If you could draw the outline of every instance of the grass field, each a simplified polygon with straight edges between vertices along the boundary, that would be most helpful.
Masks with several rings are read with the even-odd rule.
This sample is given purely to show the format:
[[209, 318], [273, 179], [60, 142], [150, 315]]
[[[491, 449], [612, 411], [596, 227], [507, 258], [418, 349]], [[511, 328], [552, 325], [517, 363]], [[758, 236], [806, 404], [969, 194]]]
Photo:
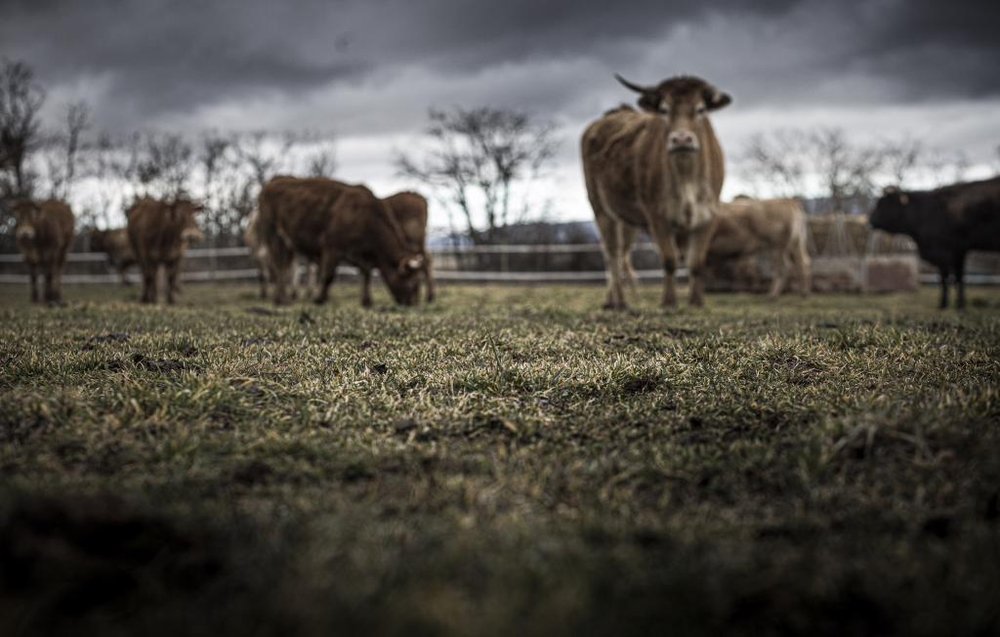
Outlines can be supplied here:
[[178, 307], [140, 307], [134, 288], [68, 287], [64, 309], [29, 307], [23, 288], [0, 287], [0, 634], [561, 634], [999, 634], [1000, 615], [1000, 290], [972, 289], [969, 312], [937, 311], [935, 289], [909, 295], [785, 297], [776, 304], [756, 295], [710, 295], [705, 310], [659, 311], [656, 286], [643, 287], [636, 311], [619, 314], [598, 310], [604, 291], [598, 286], [445, 287], [433, 306], [398, 310], [379, 289], [374, 310], [361, 310], [355, 285], [335, 287], [332, 305], [274, 308], [255, 299], [253, 287], [188, 286]]

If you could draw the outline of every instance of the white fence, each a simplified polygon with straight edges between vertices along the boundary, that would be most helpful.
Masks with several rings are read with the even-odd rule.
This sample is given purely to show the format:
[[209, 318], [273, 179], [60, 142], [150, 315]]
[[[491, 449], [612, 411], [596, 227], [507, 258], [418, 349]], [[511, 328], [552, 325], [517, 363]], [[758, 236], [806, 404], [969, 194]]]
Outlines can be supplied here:
[[[511, 268], [510, 257], [517, 255], [538, 255], [599, 254], [602, 248], [597, 244], [540, 244], [536, 245], [493, 245], [440, 249], [430, 251], [435, 260], [435, 278], [440, 281], [536, 283], [549, 282], [588, 283], [605, 281], [604, 269], [526, 271]], [[190, 269], [181, 273], [183, 281], [251, 281], [257, 279], [258, 271], [255, 267], [245, 267], [251, 263], [248, 247], [236, 247], [191, 249], [186, 252], [186, 263], [206, 260], [212, 262], [221, 258], [246, 258], [244, 266], [213, 269]], [[68, 266], [62, 280], [68, 284], [112, 283], [118, 280], [117, 273], [72, 273], [72, 264], [89, 264], [93, 267], [108, 260], [104, 253], [70, 253], [67, 257]], [[487, 270], [467, 270], [459, 267], [459, 260], [471, 255], [492, 255], [499, 257], [498, 268]], [[983, 272], [966, 273], [966, 282], [972, 285], [1000, 285], [1000, 275]], [[27, 274], [0, 272], [0, 284], [27, 284]], [[662, 276], [661, 269], [637, 269], [636, 274], [640, 280], [659, 280]], [[16, 267], [24, 260], [20, 254], [0, 254], [0, 270], [6, 264]], [[644, 252], [656, 252], [652, 243], [642, 243], [633, 246], [633, 254]], [[923, 272], [920, 277], [922, 283], [937, 283], [937, 275], [931, 272]], [[337, 272], [350, 275], [358, 273], [355, 268], [343, 265]], [[686, 279], [686, 268], [678, 268], [677, 278]], [[138, 280], [137, 274], [130, 274], [130, 280]]]

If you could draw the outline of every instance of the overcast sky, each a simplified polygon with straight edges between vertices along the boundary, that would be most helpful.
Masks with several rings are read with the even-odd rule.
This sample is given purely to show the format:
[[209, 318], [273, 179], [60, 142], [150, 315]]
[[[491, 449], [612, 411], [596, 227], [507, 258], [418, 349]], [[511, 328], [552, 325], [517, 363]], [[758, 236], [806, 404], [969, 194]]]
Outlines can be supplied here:
[[99, 127], [116, 133], [147, 127], [195, 132], [204, 129], [309, 129], [335, 132], [341, 178], [369, 182], [380, 195], [406, 184], [394, 176], [393, 152], [416, 144], [430, 107], [495, 105], [520, 108], [558, 124], [562, 147], [543, 189], [561, 218], [589, 218], [577, 152], [578, 137], [589, 120], [632, 96], [613, 80], [614, 71], [642, 84], [683, 73], [702, 76], [733, 96], [733, 104], [712, 116], [731, 168], [724, 196], [735, 194], [742, 186], [734, 163], [751, 135], [781, 127], [842, 126], [855, 141], [912, 136], [928, 145], [966, 153], [980, 171], [997, 170], [1000, 139], [1000, 2], [872, 0], [720, 2], [657, 0], [614, 3], [603, 0], [336, 0], [283, 3], [267, 0], [183, 2], [160, 0], [0, 0], [0, 55], [29, 62], [47, 91], [49, 117], [71, 99], [86, 98]]

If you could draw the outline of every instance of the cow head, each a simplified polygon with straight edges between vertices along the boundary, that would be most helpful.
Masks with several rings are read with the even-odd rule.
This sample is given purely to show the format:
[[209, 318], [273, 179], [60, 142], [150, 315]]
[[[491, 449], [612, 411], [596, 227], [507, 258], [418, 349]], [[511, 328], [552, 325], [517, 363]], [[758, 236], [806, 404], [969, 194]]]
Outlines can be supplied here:
[[877, 202], [874, 209], [869, 217], [869, 223], [875, 229], [881, 230], [892, 233], [898, 233], [906, 231], [906, 224], [907, 210], [910, 203], [910, 196], [895, 186], [891, 186], [884, 189], [882, 197]]
[[28, 245], [32, 243], [36, 236], [36, 224], [38, 223], [41, 213], [41, 208], [37, 203], [31, 200], [26, 199], [15, 202], [12, 207], [15, 219], [15, 234], [17, 245]]
[[395, 268], [387, 268], [381, 272], [395, 301], [401, 305], [414, 305], [419, 297], [420, 285], [420, 278], [419, 274], [424, 265], [424, 257], [420, 254], [413, 254], [402, 259]]
[[654, 86], [644, 86], [633, 83], [616, 74], [616, 79], [627, 88], [640, 94], [638, 105], [642, 110], [660, 115], [668, 124], [667, 151], [671, 154], [695, 154], [701, 150], [701, 139], [699, 134], [708, 113], [722, 108], [732, 102], [731, 97], [700, 78], [689, 76], [679, 76], [665, 80]]
[[203, 204], [193, 202], [185, 199], [179, 199], [172, 204], [171, 211], [173, 218], [182, 228], [181, 237], [186, 242], [199, 241], [203, 239], [204, 235], [197, 222], [196, 215], [204, 210]]

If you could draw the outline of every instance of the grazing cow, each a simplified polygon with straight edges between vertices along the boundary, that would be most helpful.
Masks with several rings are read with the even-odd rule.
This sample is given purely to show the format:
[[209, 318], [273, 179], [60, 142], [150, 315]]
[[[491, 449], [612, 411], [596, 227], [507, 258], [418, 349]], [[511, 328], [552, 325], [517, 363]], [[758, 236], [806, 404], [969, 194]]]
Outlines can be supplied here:
[[938, 268], [940, 275], [941, 296], [939, 307], [948, 307], [948, 280], [953, 274], [957, 290], [957, 306], [960, 310], [965, 306], [964, 283], [964, 265], [967, 252], [973, 250], [1000, 251], [1000, 176], [988, 180], [950, 185], [929, 191], [903, 191], [893, 187], [887, 188], [868, 219], [873, 228], [889, 232], [906, 234], [916, 242], [921, 258]]
[[723, 154], [708, 117], [709, 112], [722, 108], [731, 102], [731, 97], [700, 78], [683, 76], [666, 80], [655, 86], [639, 86], [616, 76], [623, 85], [639, 94], [640, 112], [626, 105], [608, 112], [585, 129], [581, 143], [584, 174], [589, 198], [601, 237], [607, 269], [608, 290], [605, 308], [625, 308], [622, 282], [627, 273], [627, 255], [638, 228], [647, 231], [660, 252], [665, 273], [662, 306], [676, 306], [674, 274], [678, 259], [677, 238], [687, 241], [688, 249], [687, 262], [691, 277], [690, 304], [697, 306], [703, 305], [703, 272], [712, 219], [717, 209], [724, 176]]
[[409, 246], [402, 230], [385, 203], [364, 186], [352, 185], [321, 177], [301, 178], [279, 176], [269, 180], [259, 195], [260, 233], [264, 238], [275, 275], [275, 304], [282, 304], [288, 301], [286, 288], [295, 254], [300, 254], [308, 260], [319, 262], [319, 291], [314, 300], [318, 304], [325, 303], [339, 263], [344, 260], [364, 269], [377, 268], [396, 302], [405, 305], [413, 304], [418, 292], [419, 281], [417, 275], [422, 269], [423, 257]]
[[[432, 269], [432, 260], [426, 249], [426, 230], [428, 215], [427, 199], [415, 192], [399, 192], [383, 200], [398, 223], [411, 250], [423, 256], [421, 271], [426, 287], [426, 302], [431, 303], [434, 299], [435, 293]], [[362, 305], [369, 308], [372, 304], [371, 293], [371, 268], [359, 267], [362, 277]]]
[[52, 199], [41, 201], [24, 199], [14, 202], [12, 207], [16, 222], [15, 235], [17, 246], [24, 256], [29, 272], [29, 282], [32, 302], [39, 302], [38, 273], [40, 269], [44, 278], [44, 302], [58, 304], [62, 302], [62, 273], [74, 230], [74, 217], [70, 208], [63, 202]]
[[143, 287], [141, 299], [143, 303], [155, 303], [157, 298], [157, 276], [161, 265], [165, 269], [167, 281], [166, 302], [171, 305], [174, 301], [174, 295], [178, 290], [178, 277], [188, 240], [200, 240], [203, 236], [194, 217], [203, 207], [187, 199], [177, 199], [173, 201], [161, 201], [146, 197], [138, 200], [126, 211], [128, 237], [142, 273]]
[[742, 197], [730, 203], [722, 203], [713, 224], [713, 230], [706, 259], [710, 263], [766, 252], [770, 252], [775, 270], [769, 294], [773, 298], [781, 293], [790, 266], [794, 267], [798, 280], [800, 294], [807, 295], [810, 287], [810, 260], [807, 248], [807, 227], [805, 213], [798, 201], [791, 199], [779, 199], [759, 200]]
[[116, 268], [122, 285], [129, 285], [126, 275], [126, 270], [133, 265], [137, 264], [137, 260], [128, 237], [127, 228], [119, 228], [115, 229], [103, 230], [93, 229], [90, 233], [90, 247], [92, 251], [106, 253], [110, 264]]
[[[266, 243], [260, 233], [259, 211], [254, 210], [249, 219], [243, 235], [244, 241], [250, 250], [250, 254], [257, 263], [260, 288], [260, 299], [267, 299], [267, 284], [274, 281], [274, 273], [272, 268]], [[298, 296], [297, 288], [301, 286], [305, 289], [304, 295], [310, 299], [312, 295], [311, 291], [315, 284], [315, 265], [306, 261], [304, 270], [305, 282], [299, 282], [297, 275], [296, 268], [291, 268], [288, 273], [291, 278], [287, 284], [290, 288], [290, 295], [293, 300]]]

